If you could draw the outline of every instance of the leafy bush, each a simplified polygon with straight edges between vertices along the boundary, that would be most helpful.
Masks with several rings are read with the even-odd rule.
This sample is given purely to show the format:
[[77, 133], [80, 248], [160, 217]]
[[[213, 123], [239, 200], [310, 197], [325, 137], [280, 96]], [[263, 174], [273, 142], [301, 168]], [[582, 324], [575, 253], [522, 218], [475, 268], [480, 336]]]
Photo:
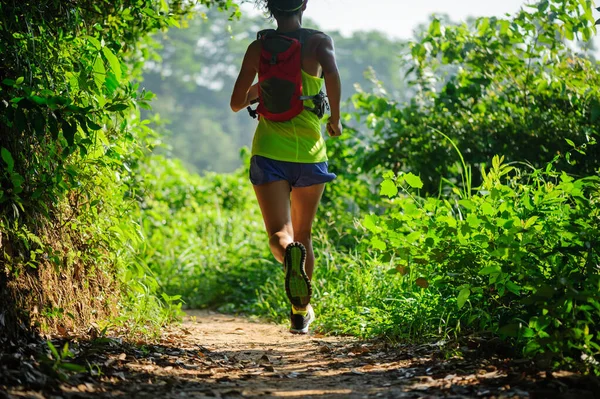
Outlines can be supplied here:
[[280, 271], [280, 267], [270, 254], [262, 220], [247, 175], [247, 168], [243, 168], [233, 174], [208, 174], [202, 177], [189, 173], [176, 161], [154, 156], [147, 163], [138, 177], [142, 188], [142, 204], [140, 218], [145, 241], [136, 258], [154, 273], [164, 293], [181, 295], [187, 307], [218, 307], [231, 310], [243, 310], [257, 301], [255, 292], [271, 275]]
[[156, 282], [133, 257], [140, 240], [134, 175], [156, 140], [145, 122], [140, 122], [139, 108], [147, 108], [153, 95], [132, 84], [151, 48], [144, 38], [150, 33], [174, 26], [198, 5], [231, 6], [231, 0], [201, 0], [192, 2], [151, 0], [98, 2], [49, 0], [44, 2], [1, 2], [0, 7], [0, 199], [0, 290], [2, 338], [20, 333], [18, 326], [79, 327], [93, 320], [105, 322], [106, 318], [120, 314], [140, 322], [153, 321], [159, 324], [171, 315], [162, 311], [164, 301], [156, 297]]
[[[385, 170], [411, 171], [422, 176], [426, 194], [438, 191], [441, 177], [459, 179], [460, 169], [455, 167], [453, 150], [435, 129], [445, 132], [461, 149], [468, 164], [477, 166], [498, 154], [504, 155], [507, 161], [525, 161], [542, 168], [558, 154], [565, 154], [574, 146], [586, 145], [594, 133], [599, 133], [600, 109], [600, 71], [598, 63], [575, 49], [574, 38], [589, 41], [595, 31], [591, 1], [569, 1], [545, 0], [523, 9], [512, 18], [479, 18], [472, 25], [443, 26], [439, 20], [434, 20], [425, 34], [418, 41], [411, 43], [411, 54], [406, 54], [407, 68], [412, 88], [417, 94], [406, 104], [398, 103], [381, 94], [358, 93], [353, 100], [363, 121], [373, 130], [372, 135], [363, 134], [367, 143], [355, 148], [362, 168], [369, 171], [380, 166]], [[587, 176], [599, 166], [600, 149], [593, 147], [588, 158], [564, 159], [560, 167], [568, 173]], [[473, 178], [475, 186], [483, 181], [476, 168]]]
[[[392, 198], [389, 210], [383, 216], [369, 215], [364, 218], [363, 224], [372, 234], [369, 244], [385, 255], [391, 266], [390, 273], [426, 290], [433, 290], [439, 293], [446, 323], [458, 330], [483, 331], [514, 339], [523, 349], [526, 355], [551, 354], [567, 360], [584, 360], [597, 365], [600, 358], [600, 333], [593, 327], [600, 322], [600, 257], [598, 232], [600, 228], [600, 178], [599, 174], [577, 179], [551, 168], [525, 173], [504, 163], [502, 158], [494, 157], [491, 168], [481, 170], [484, 182], [474, 193], [454, 188], [453, 194], [440, 198], [420, 198], [410, 195], [410, 187], [421, 188], [420, 178], [409, 174], [386, 174], [380, 193]], [[407, 194], [399, 196], [399, 188]]]

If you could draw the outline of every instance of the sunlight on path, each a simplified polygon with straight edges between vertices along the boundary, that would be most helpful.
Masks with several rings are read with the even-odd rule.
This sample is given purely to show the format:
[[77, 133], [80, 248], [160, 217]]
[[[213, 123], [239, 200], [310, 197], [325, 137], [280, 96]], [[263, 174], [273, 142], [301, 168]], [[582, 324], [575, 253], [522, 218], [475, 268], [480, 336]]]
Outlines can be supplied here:
[[[168, 327], [158, 342], [131, 342], [117, 337], [87, 341], [83, 339], [71, 346], [77, 355], [73, 360], [76, 364], [89, 364], [94, 372], [72, 374], [66, 382], [49, 378], [34, 370], [30, 364], [6, 370], [10, 372], [9, 398], [157, 398], [164, 399], [187, 398], [330, 398], [334, 399], [391, 398], [567, 398], [583, 399], [600, 397], [600, 385], [597, 380], [563, 372], [554, 373], [551, 378], [535, 369], [529, 361], [501, 358], [488, 343], [479, 345], [476, 340], [469, 343], [477, 349], [465, 348], [462, 356], [456, 356], [434, 344], [392, 346], [385, 341], [363, 341], [349, 337], [330, 337], [317, 334], [303, 336], [290, 334], [284, 326], [204, 311], [190, 311], [181, 325]], [[22, 385], [23, 378], [32, 379], [36, 384]], [[55, 340], [56, 347], [61, 347], [65, 343]], [[5, 397], [0, 384], [0, 399]]]

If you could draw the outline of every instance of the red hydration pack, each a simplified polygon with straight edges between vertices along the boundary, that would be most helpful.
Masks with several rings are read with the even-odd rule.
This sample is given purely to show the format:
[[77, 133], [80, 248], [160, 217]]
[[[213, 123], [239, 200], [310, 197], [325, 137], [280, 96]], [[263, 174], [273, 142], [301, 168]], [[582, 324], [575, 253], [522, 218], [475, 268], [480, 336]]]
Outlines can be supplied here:
[[301, 29], [297, 31], [284, 34], [279, 33], [272, 29], [258, 32], [257, 38], [261, 43], [262, 47], [259, 66], [259, 96], [258, 100], [259, 104], [255, 111], [249, 109], [251, 115], [255, 117], [256, 113], [269, 120], [278, 122], [287, 121], [298, 115], [305, 109], [303, 100], [313, 100], [316, 105], [314, 109], [305, 108], [318, 114], [315, 109], [323, 107], [316, 106], [319, 99], [324, 102], [324, 96], [321, 92], [316, 96], [303, 96], [302, 77], [302, 46], [308, 37], [318, 31], [307, 29]]

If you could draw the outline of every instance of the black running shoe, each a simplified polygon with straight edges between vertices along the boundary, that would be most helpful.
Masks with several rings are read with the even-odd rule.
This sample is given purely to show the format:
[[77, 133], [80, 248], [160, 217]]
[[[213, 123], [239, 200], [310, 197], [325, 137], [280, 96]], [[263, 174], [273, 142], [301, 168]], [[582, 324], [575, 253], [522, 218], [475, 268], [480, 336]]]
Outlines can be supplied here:
[[312, 288], [310, 280], [305, 272], [306, 250], [302, 243], [295, 242], [288, 245], [286, 248], [284, 260], [285, 282], [285, 286], [286, 292], [291, 304], [299, 308], [305, 308], [310, 302], [312, 292]]
[[314, 311], [310, 305], [306, 308], [306, 314], [297, 314], [292, 310], [290, 313], [290, 319], [291, 323], [290, 332], [296, 334], [308, 334], [309, 325], [315, 320], [315, 316]]

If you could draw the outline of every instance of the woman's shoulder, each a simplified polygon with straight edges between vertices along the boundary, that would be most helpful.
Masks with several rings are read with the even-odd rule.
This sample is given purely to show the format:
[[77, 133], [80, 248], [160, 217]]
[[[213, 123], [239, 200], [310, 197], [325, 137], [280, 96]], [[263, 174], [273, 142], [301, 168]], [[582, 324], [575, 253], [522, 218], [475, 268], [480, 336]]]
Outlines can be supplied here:
[[305, 29], [308, 33], [308, 37], [307, 42], [310, 45], [308, 46], [316, 49], [317, 48], [324, 44], [332, 43], [332, 38], [326, 33], [319, 30], [311, 29]]

